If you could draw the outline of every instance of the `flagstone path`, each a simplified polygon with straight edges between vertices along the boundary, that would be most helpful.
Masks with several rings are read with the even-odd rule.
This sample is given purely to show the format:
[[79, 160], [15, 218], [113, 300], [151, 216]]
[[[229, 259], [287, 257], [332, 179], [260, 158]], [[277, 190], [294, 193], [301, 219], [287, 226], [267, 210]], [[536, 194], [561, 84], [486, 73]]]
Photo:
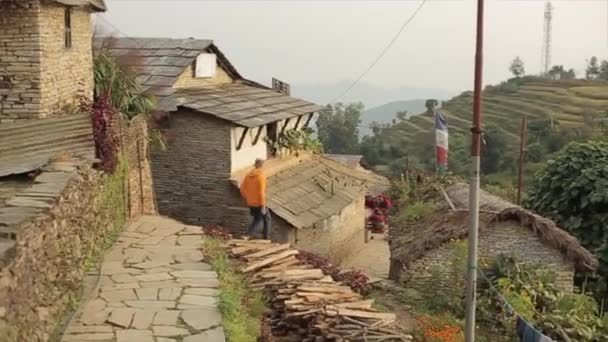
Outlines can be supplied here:
[[104, 257], [99, 281], [91, 296], [83, 305], [67, 329], [63, 342], [111, 341], [117, 342], [224, 342], [225, 338], [218, 307], [218, 282], [217, 275], [208, 264], [202, 262], [200, 247], [203, 239], [200, 227], [188, 226], [173, 220], [157, 216], [145, 216], [130, 225]]

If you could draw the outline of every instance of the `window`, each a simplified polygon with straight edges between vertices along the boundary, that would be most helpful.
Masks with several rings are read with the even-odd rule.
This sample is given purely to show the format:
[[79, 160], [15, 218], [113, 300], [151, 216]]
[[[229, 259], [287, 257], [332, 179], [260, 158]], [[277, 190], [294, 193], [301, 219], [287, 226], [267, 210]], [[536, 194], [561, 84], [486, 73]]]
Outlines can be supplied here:
[[71, 7], [70, 9], [69, 7], [65, 9], [64, 16], [65, 23], [64, 34], [64, 42], [65, 48], [67, 48], [68, 49], [72, 47], [72, 37], [71, 16]]

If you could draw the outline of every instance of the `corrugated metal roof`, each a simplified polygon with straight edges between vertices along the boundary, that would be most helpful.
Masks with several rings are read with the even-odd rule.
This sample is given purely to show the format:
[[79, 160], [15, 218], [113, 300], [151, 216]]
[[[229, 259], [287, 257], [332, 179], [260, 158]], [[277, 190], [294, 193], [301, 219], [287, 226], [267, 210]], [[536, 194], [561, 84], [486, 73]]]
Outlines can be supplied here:
[[172, 96], [175, 91], [173, 87], [179, 76], [195, 61], [196, 57], [210, 48], [212, 44], [212, 40], [159, 38], [125, 38], [104, 37], [95, 39], [94, 44], [95, 50], [103, 49], [107, 54], [116, 58], [120, 64], [130, 66], [136, 74], [138, 81], [146, 94], [153, 95], [157, 98], [157, 110], [172, 111], [176, 109], [176, 103]]
[[94, 159], [95, 153], [91, 121], [88, 115], [78, 114], [55, 118], [31, 120], [15, 123], [4, 123], [0, 125], [0, 177], [15, 174], [25, 173], [39, 168], [47, 164], [49, 160], [58, 153], [67, 152], [75, 156], [87, 159]]
[[366, 173], [352, 169], [332, 160], [317, 155], [307, 159], [303, 159], [297, 164], [268, 177], [267, 186], [267, 205], [273, 212], [297, 228], [307, 228], [312, 226], [316, 223], [338, 214], [343, 209], [359, 197], [378, 186], [380, 179]]
[[213, 85], [207, 87], [179, 89], [175, 95], [178, 106], [188, 108], [202, 113], [209, 114], [245, 127], [255, 127], [277, 121], [319, 111], [322, 107], [313, 103], [284, 95], [273, 90], [249, 85], [238, 82], [234, 83]]

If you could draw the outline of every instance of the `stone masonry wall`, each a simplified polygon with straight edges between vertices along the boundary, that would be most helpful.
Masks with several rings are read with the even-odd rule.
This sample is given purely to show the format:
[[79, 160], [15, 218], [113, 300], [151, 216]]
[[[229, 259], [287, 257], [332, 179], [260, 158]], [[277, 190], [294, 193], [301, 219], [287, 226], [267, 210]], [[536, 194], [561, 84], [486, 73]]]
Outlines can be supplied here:
[[40, 28], [39, 24], [40, 6], [37, 0], [15, 0], [11, 1], [0, 1], [0, 123], [13, 121], [20, 118], [28, 118], [41, 112], [41, 59]]
[[94, 262], [94, 256], [98, 254], [110, 237], [124, 226], [124, 215], [122, 197], [122, 175], [105, 176], [85, 165], [69, 181], [61, 196], [49, 211], [24, 224], [19, 227], [14, 255], [3, 264], [0, 280], [0, 341], [15, 342], [26, 341], [30, 342], [49, 341], [72, 303], [78, 299], [87, 263]]
[[64, 6], [53, 2], [46, 1], [41, 4], [38, 0], [5, 0], [0, 3], [0, 122], [9, 122], [21, 119], [41, 118], [63, 111], [77, 104], [79, 94], [90, 99], [93, 91], [93, 85], [90, 12], [75, 7], [72, 12], [72, 48], [66, 49], [64, 43]]
[[[544, 265], [557, 273], [557, 286], [566, 291], [573, 291], [574, 265], [565, 259], [559, 251], [543, 243], [536, 234], [526, 228], [518, 226], [514, 221], [500, 223], [495, 226], [480, 232], [479, 241], [479, 257], [482, 262], [491, 263], [499, 254], [512, 255], [520, 262]], [[429, 286], [431, 281], [436, 282], [431, 276], [433, 269], [438, 270], [444, 274], [448, 274], [450, 265], [454, 257], [453, 249], [447, 244], [429, 252], [421, 259], [416, 261], [403, 273], [402, 278], [408, 287], [423, 289]], [[447, 283], [436, 285], [440, 288], [451, 286]]]
[[218, 65], [216, 69], [216, 73], [214, 77], [208, 78], [194, 78], [195, 72], [195, 65], [194, 63], [186, 69], [179, 77], [174, 86], [176, 88], [198, 87], [219, 84], [230, 83], [234, 80], [227, 74], [225, 70]]
[[133, 218], [145, 214], [153, 214], [157, 212], [154, 193], [150, 159], [150, 144], [146, 119], [143, 115], [139, 115], [128, 122], [124, 121], [119, 124], [122, 129], [122, 135], [119, 140], [121, 145], [121, 149], [127, 160], [128, 168], [127, 185], [127, 199], [129, 216]]
[[230, 173], [230, 125], [224, 121], [208, 116], [186, 110], [182, 110], [176, 113], [172, 113], [170, 119], [170, 128], [173, 139], [167, 144], [167, 150], [163, 151], [152, 145], [152, 172], [158, 208], [160, 213], [182, 221], [189, 224], [226, 224], [226, 206], [231, 193], [237, 190], [229, 183]]
[[339, 214], [335, 215], [312, 227], [300, 229], [296, 229], [282, 220], [274, 220], [279, 222], [273, 228], [278, 231], [288, 231], [288, 240], [298, 248], [318, 254], [327, 258], [336, 263], [340, 263], [345, 258], [361, 249], [365, 243], [365, 216], [364, 197], [362, 196], [342, 210]]
[[88, 99], [92, 99], [94, 83], [93, 75], [92, 28], [89, 12], [82, 8], [74, 7], [71, 14], [72, 48], [65, 48], [64, 37], [64, 14], [65, 6], [54, 2], [45, 2], [42, 8], [40, 18], [42, 51], [41, 65], [42, 69], [41, 85], [42, 91], [42, 116], [47, 116], [77, 107], [79, 103], [78, 95], [83, 96]]

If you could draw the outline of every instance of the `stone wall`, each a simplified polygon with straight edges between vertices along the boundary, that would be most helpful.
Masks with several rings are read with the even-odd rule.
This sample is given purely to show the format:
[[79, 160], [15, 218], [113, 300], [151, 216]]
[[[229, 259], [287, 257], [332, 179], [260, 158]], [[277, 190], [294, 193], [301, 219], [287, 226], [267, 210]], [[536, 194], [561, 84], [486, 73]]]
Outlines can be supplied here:
[[[189, 224], [220, 224], [232, 229], [234, 224], [230, 214], [246, 218], [247, 212], [239, 198], [238, 191], [230, 182], [230, 125], [225, 121], [209, 116], [186, 110], [181, 110], [176, 113], [172, 113], [169, 122], [172, 137], [165, 152], [153, 145], [151, 154], [155, 193], [159, 212]], [[232, 206], [234, 210], [227, 209]]]
[[41, 112], [41, 69], [42, 49], [40, 41], [40, 29], [39, 22], [40, 5], [37, 0], [0, 1], [0, 61], [0, 123], [21, 118], [28, 118]]
[[203, 86], [207, 86], [217, 84], [231, 83], [233, 80], [224, 69], [217, 65], [215, 77], [205, 78], [198, 78], [194, 77], [195, 73], [195, 63], [194, 63], [186, 69], [179, 77], [174, 86], [176, 88], [198, 87]]
[[340, 263], [344, 258], [361, 249], [365, 243], [365, 216], [364, 197], [363, 195], [358, 199], [345, 208], [338, 214], [331, 217], [311, 227], [300, 229], [295, 228], [282, 219], [275, 217], [273, 223], [273, 238], [278, 240], [292, 243], [295, 247], [318, 254], [327, 258], [336, 263]]
[[[526, 228], [519, 226], [515, 221], [499, 223], [495, 226], [480, 232], [479, 239], [479, 256], [481, 263], [491, 263], [500, 253], [509, 256], [514, 256], [518, 261], [527, 263], [544, 265], [555, 271], [558, 278], [556, 283], [562, 290], [572, 291], [574, 278], [574, 264], [564, 259], [563, 255], [556, 249], [543, 243], [536, 234]], [[429, 286], [431, 281], [437, 282], [431, 275], [435, 269], [444, 274], [449, 273], [450, 264], [454, 257], [453, 247], [447, 244], [426, 253], [425, 257], [414, 262], [402, 275], [401, 280], [405, 281], [408, 287], [423, 289]], [[450, 286], [449, 282], [436, 285], [440, 288]]]
[[42, 94], [42, 116], [46, 116], [78, 107], [79, 101], [78, 95], [88, 99], [92, 99], [94, 86], [93, 71], [92, 38], [92, 28], [89, 12], [83, 8], [74, 7], [71, 11], [71, 26], [72, 44], [71, 48], [65, 48], [64, 31], [64, 16], [65, 6], [54, 2], [46, 1], [41, 10], [40, 17], [42, 52], [41, 64], [42, 70], [41, 84]]
[[75, 172], [60, 197], [48, 211], [19, 226], [14, 254], [5, 260], [1, 271], [0, 284], [0, 335], [3, 341], [17, 342], [26, 341], [49, 341], [58, 328], [58, 324], [72, 304], [78, 300], [82, 283], [87, 265], [93, 263], [96, 255], [111, 241], [111, 237], [124, 226], [125, 216], [123, 198], [124, 175], [119, 173], [111, 176], [105, 176], [86, 165]]
[[90, 99], [93, 91], [92, 52], [90, 13], [80, 8], [72, 8], [72, 48], [66, 50], [64, 40], [64, 7], [54, 2], [46, 1], [41, 4], [38, 0], [5, 0], [0, 2], [0, 65], [0, 122], [9, 122], [21, 119], [41, 118], [67, 110], [77, 104], [79, 94]]
[[150, 143], [146, 119], [143, 115], [139, 115], [128, 122], [124, 120], [119, 124], [122, 129], [122, 134], [119, 139], [121, 147], [120, 148], [126, 159], [128, 165], [127, 190], [127, 198], [129, 217], [137, 217], [144, 214], [155, 214], [157, 210], [155, 201], [150, 159]]

